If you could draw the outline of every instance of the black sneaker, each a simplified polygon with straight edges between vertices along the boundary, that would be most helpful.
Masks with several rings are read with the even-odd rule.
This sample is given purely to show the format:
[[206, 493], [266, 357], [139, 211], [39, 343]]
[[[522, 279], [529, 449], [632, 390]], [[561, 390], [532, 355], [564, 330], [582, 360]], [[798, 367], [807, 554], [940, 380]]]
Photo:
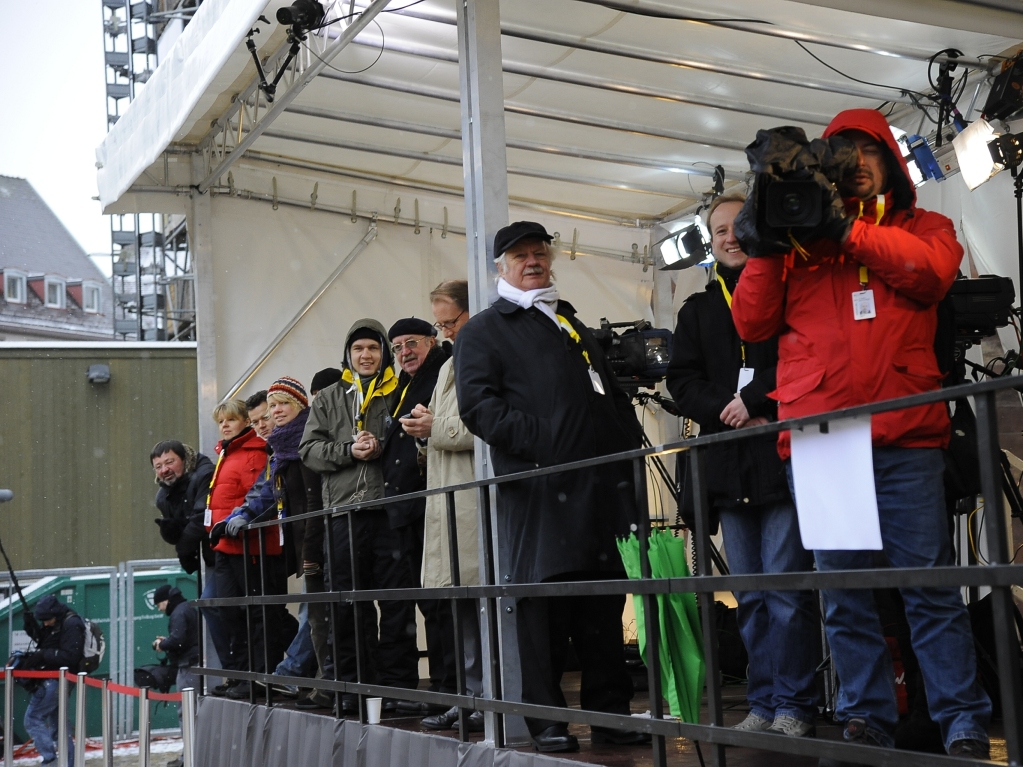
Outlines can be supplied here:
[[232, 688], [240, 684], [240, 680], [233, 680], [233, 679], [216, 686], [209, 690], [209, 694], [218, 697], [225, 697]]
[[[865, 720], [861, 718], [851, 718], [845, 725], [843, 736], [845, 742], [882, 747], [890, 747], [890, 744], [885, 741], [884, 734], [872, 728], [868, 727]], [[842, 760], [827, 758], [820, 758], [818, 767], [867, 767], [861, 763], [851, 762]]]
[[990, 747], [989, 743], [975, 739], [961, 739], [952, 742], [947, 750], [950, 756], [972, 757], [972, 758], [990, 760]]

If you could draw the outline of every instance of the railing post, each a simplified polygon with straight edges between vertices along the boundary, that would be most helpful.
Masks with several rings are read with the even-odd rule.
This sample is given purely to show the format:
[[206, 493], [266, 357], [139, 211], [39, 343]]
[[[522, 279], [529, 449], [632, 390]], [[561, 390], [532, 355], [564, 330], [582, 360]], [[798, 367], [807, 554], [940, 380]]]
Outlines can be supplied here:
[[[251, 672], [254, 668], [254, 659], [252, 623], [251, 604], [245, 604], [246, 632], [247, 670]], [[246, 530], [242, 532], [243, 562], [243, 588], [246, 599], [250, 594], [250, 583], [248, 562], [249, 558], [249, 537]], [[255, 705], [255, 686], [249, 681], [249, 703]]]
[[[642, 599], [644, 615], [650, 712], [653, 719], [659, 721], [663, 719], [663, 697], [661, 684], [659, 612], [660, 606], [657, 596], [652, 594], [643, 594]], [[644, 581], [652, 578], [649, 556], [650, 524], [646, 480], [646, 466], [644, 458], [634, 458], [633, 463], [633, 479], [639, 537], [641, 577]], [[667, 761], [665, 738], [661, 735], [653, 735], [652, 740], [652, 752], [654, 767], [665, 767]]]
[[[197, 639], [199, 663], [199, 667], [207, 667], [205, 635], [205, 622], [201, 606], [197, 611]], [[204, 592], [204, 586], [202, 574], [204, 564], [202, 553], [202, 547], [200, 544], [199, 553], [199, 566], [196, 572], [198, 598], [201, 600]], [[206, 676], [201, 674], [198, 677], [198, 690], [199, 694], [204, 694], [206, 689]]]
[[[1020, 764], [1023, 754], [1020, 732], [1023, 721], [1023, 707], [1018, 648], [1012, 592], [1010, 586], [991, 586], [992, 612], [1007, 755], [1010, 764]], [[976, 395], [978, 438], [978, 455], [986, 521], [989, 563], [993, 565], [1009, 563], [1009, 548], [1004, 524], [1005, 520], [1000, 477], [997, 473], [1000, 462], [1000, 454], [995, 391]]]
[[[335, 517], [329, 514], [323, 516], [324, 532], [326, 544], [324, 549], [326, 570], [325, 577], [325, 584], [328, 592], [335, 592], [339, 590], [334, 579], [333, 544], [332, 532], [334, 528]], [[338, 681], [339, 675], [339, 663], [337, 651], [338, 645], [338, 602], [336, 597], [329, 602], [330, 641], [331, 645], [330, 656], [332, 660], [334, 682]], [[340, 691], [334, 689], [333, 694], [335, 708], [334, 713], [337, 718], [343, 717], [342, 699]]]
[[150, 709], [148, 697], [148, 688], [141, 688], [139, 692], [139, 767], [150, 767]]
[[76, 701], [75, 740], [75, 757], [74, 764], [80, 767], [84, 767], [85, 763], [86, 741], [87, 736], [86, 729], [86, 687], [85, 680], [87, 676], [86, 672], [78, 672], [77, 677]]
[[59, 671], [58, 686], [58, 735], [57, 739], [58, 755], [58, 767], [68, 767], [69, 759], [67, 744], [69, 737], [67, 722], [68, 713], [67, 709], [68, 685], [66, 675], [69, 671], [68, 667], [61, 667]]
[[103, 747], [103, 767], [113, 767], [114, 720], [113, 703], [113, 693], [108, 687], [108, 680], [104, 679], [102, 683], [101, 693], [102, 697], [101, 704], [101, 720]]
[[196, 704], [196, 691], [192, 688], [186, 688], [181, 691], [182, 699], [182, 713], [183, 767], [194, 767], [194, 747]]
[[[481, 631], [481, 640], [480, 651], [486, 654], [485, 663], [485, 674], [489, 677], [491, 691], [494, 701], [503, 699], [501, 654], [499, 646], [499, 624], [498, 599], [494, 597], [483, 600], [485, 606], [486, 632]], [[477, 489], [480, 553], [480, 566], [482, 585], [495, 585], [498, 580], [493, 547], [494, 541], [493, 520], [491, 512], [491, 486], [482, 486]], [[494, 747], [502, 749], [505, 745], [505, 729], [502, 715], [494, 713], [485, 713], [485, 736], [493, 742]]]
[[[723, 727], [723, 718], [719, 672], [717, 637], [713, 593], [700, 593], [699, 600], [704, 641], [707, 698], [710, 725]], [[696, 525], [696, 544], [698, 576], [709, 576], [713, 575], [709, 520], [709, 509], [703, 464], [702, 448], [692, 447], [689, 452], [690, 468]], [[722, 767], [726, 764], [723, 744], [713, 744], [712, 764]]]
[[13, 669], [5, 666], [4, 675], [5, 688], [4, 695], [5, 702], [4, 715], [4, 767], [13, 767], [14, 761], [14, 718], [13, 714], [14, 704], [14, 684]]
[[[451, 587], [460, 587], [460, 571], [459, 566], [455, 495], [453, 491], [445, 493], [446, 501], [446, 519], [448, 532], [449, 552], [449, 564], [451, 571]], [[456, 694], [463, 694], [465, 687], [465, 674], [461, 617], [459, 611], [457, 598], [453, 597], [450, 601], [450, 607], [452, 615], [454, 637], [454, 651], [456, 658]], [[460, 742], [468, 742], [468, 732], [465, 709], [459, 706], [458, 729]]]
[[[259, 557], [258, 561], [259, 571], [259, 596], [266, 596], [266, 589], [265, 568], [267, 559], [265, 547], [265, 537], [262, 529], [257, 530]], [[260, 605], [261, 623], [261, 628], [263, 640], [263, 646], [264, 674], [271, 674], [270, 663], [269, 636], [267, 618], [267, 607], [265, 603]], [[272, 696], [271, 685], [268, 681], [264, 687], [266, 706], [272, 706]], [[250, 688], [254, 687], [254, 683], [250, 683]], [[281, 556], [284, 556], [283, 545]]]
[[[357, 600], [352, 600], [356, 663], [356, 681], [360, 684], [364, 682], [363, 671], [366, 649], [363, 644], [363, 636], [361, 616], [361, 602]], [[346, 513], [349, 538], [349, 553], [351, 572], [351, 588], [353, 592], [359, 589], [359, 583], [357, 561], [357, 548], [355, 544], [355, 538], [354, 511], [350, 510]], [[358, 704], [358, 719], [361, 724], [367, 724], [366, 711], [366, 696], [360, 692], [357, 696]], [[338, 658], [335, 650], [335, 669], [338, 664]]]

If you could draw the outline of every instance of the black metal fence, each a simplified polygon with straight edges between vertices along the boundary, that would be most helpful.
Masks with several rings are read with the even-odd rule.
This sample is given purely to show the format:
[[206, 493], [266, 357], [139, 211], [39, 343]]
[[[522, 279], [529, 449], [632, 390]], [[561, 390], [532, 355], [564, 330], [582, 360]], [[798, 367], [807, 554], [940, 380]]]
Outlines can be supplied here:
[[[266, 648], [266, 606], [294, 603], [354, 604], [357, 682], [338, 681], [331, 681], [273, 675], [265, 657], [266, 674], [199, 667], [197, 673], [265, 684], [265, 703], [273, 703], [271, 683], [297, 685], [334, 693], [337, 713], [341, 715], [341, 693], [359, 695], [359, 719], [365, 721], [365, 696], [389, 697], [460, 708], [459, 737], [467, 741], [466, 712], [474, 710], [650, 733], [655, 767], [664, 767], [667, 757], [664, 739], [682, 737], [711, 746], [712, 763], [725, 765], [725, 746], [737, 746], [805, 756], [826, 757], [885, 767], [985, 764], [972, 759], [902, 751], [821, 739], [794, 738], [767, 732], [741, 732], [724, 726], [713, 597], [715, 591], [895, 588], [899, 587], [990, 586], [1005, 741], [1009, 764], [1022, 764], [1023, 746], [1020, 739], [1023, 710], [1019, 651], [1011, 586], [1023, 583], [1023, 565], [1012, 565], [1004, 518], [996, 406], [997, 392], [1023, 385], [1014, 378], [1002, 378], [816, 415], [453, 486], [412, 493], [387, 500], [408, 500], [444, 493], [447, 498], [447, 523], [452, 581], [450, 588], [359, 590], [353, 549], [353, 590], [313, 593], [198, 600], [199, 607], [242, 606], [263, 610], [264, 644]], [[987, 523], [988, 564], [966, 567], [910, 568], [752, 575], [713, 575], [708, 503], [703, 466], [705, 448], [713, 445], [850, 418], [968, 397], [974, 397], [981, 480]], [[501, 691], [500, 650], [495, 651], [499, 598], [599, 595], [639, 594], [645, 611], [650, 718], [544, 706], [505, 700]], [[502, 483], [620, 462], [633, 462], [642, 573], [642, 579], [499, 585], [495, 577], [490, 488]], [[359, 620], [359, 607], [377, 600], [472, 599], [484, 601], [491, 641], [486, 643], [493, 697], [475, 697], [362, 683], [365, 652]], [[691, 724], [663, 718], [656, 595], [697, 592], [699, 596], [706, 667], [707, 723]], [[651, 579], [648, 552], [650, 521], [647, 501], [646, 458], [684, 453], [689, 462], [694, 496], [696, 572], [689, 578]], [[483, 546], [480, 552], [481, 586], [460, 586], [454, 492], [476, 489]], [[352, 517], [362, 509], [381, 508], [381, 499], [376, 499], [249, 526], [248, 530], [296, 522], [322, 520], [330, 542], [330, 519], [347, 517], [350, 541], [354, 548]], [[462, 639], [459, 611], [452, 600], [458, 690], [463, 690]], [[500, 716], [496, 716], [495, 744], [505, 745]], [[343, 630], [331, 608], [331, 632]], [[332, 551], [327, 545], [327, 570], [332, 570]], [[250, 685], [250, 703], [256, 703], [255, 687]], [[253, 668], [252, 645], [249, 641], [249, 668]], [[263, 535], [259, 535], [259, 555], [263, 553]], [[241, 537], [248, 557], [248, 536]]]

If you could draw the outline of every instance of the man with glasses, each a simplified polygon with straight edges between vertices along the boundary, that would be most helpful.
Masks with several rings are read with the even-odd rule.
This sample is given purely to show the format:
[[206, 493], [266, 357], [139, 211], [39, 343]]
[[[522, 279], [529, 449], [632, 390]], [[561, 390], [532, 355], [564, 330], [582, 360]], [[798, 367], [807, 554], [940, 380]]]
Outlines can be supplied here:
[[250, 424], [259, 437], [265, 441], [273, 430], [274, 426], [269, 409], [266, 390], [260, 390], [245, 400]]
[[[416, 439], [403, 428], [403, 424], [414, 422], [413, 411], [419, 406], [428, 405], [436, 385], [440, 368], [450, 356], [446, 349], [436, 343], [436, 330], [427, 320], [411, 317], [396, 321], [388, 333], [392, 353], [401, 368], [397, 389], [397, 401], [392, 411], [393, 419], [384, 438], [382, 459], [385, 498], [426, 489], [426, 468], [425, 451], [421, 450]], [[442, 600], [419, 600], [417, 604], [425, 620], [431, 691], [457, 692], [452, 619], [448, 603]], [[391, 526], [402, 540], [402, 556], [410, 565], [416, 585], [420, 585], [424, 535], [425, 497], [411, 501], [390, 501], [385, 504]], [[446, 707], [399, 702], [397, 710], [425, 714], [445, 711]]]

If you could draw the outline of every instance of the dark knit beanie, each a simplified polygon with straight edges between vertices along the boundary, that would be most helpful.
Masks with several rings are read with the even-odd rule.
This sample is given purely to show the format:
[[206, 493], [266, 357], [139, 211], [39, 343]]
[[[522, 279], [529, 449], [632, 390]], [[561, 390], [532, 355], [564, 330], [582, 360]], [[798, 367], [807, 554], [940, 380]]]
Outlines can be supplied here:
[[299, 404], [302, 409], [308, 407], [308, 396], [304, 387], [297, 379], [285, 376], [278, 379], [268, 387], [267, 392], [268, 397], [276, 392], [287, 394], [294, 398]]
[[437, 331], [433, 325], [425, 320], [413, 317], [398, 320], [393, 324], [388, 332], [388, 339], [392, 341], [398, 336], [407, 335], [412, 335], [435, 336]]
[[309, 389], [310, 394], [315, 394], [323, 389], [336, 383], [341, 380], [342, 375], [342, 371], [336, 368], [327, 368], [317, 372], [312, 379]]
[[162, 602], [169, 600], [173, 587], [169, 584], [164, 584], [157, 588], [154, 593], [153, 600], [154, 605], [157, 605]]
[[65, 611], [65, 609], [56, 596], [51, 594], [43, 597], [35, 606], [33, 612], [35, 618], [39, 621], [44, 621], [61, 616]]
[[358, 340], [372, 340], [381, 343], [382, 339], [378, 331], [370, 327], [360, 327], [352, 332], [348, 340], [348, 347], [346, 351], [350, 350], [351, 345]]

